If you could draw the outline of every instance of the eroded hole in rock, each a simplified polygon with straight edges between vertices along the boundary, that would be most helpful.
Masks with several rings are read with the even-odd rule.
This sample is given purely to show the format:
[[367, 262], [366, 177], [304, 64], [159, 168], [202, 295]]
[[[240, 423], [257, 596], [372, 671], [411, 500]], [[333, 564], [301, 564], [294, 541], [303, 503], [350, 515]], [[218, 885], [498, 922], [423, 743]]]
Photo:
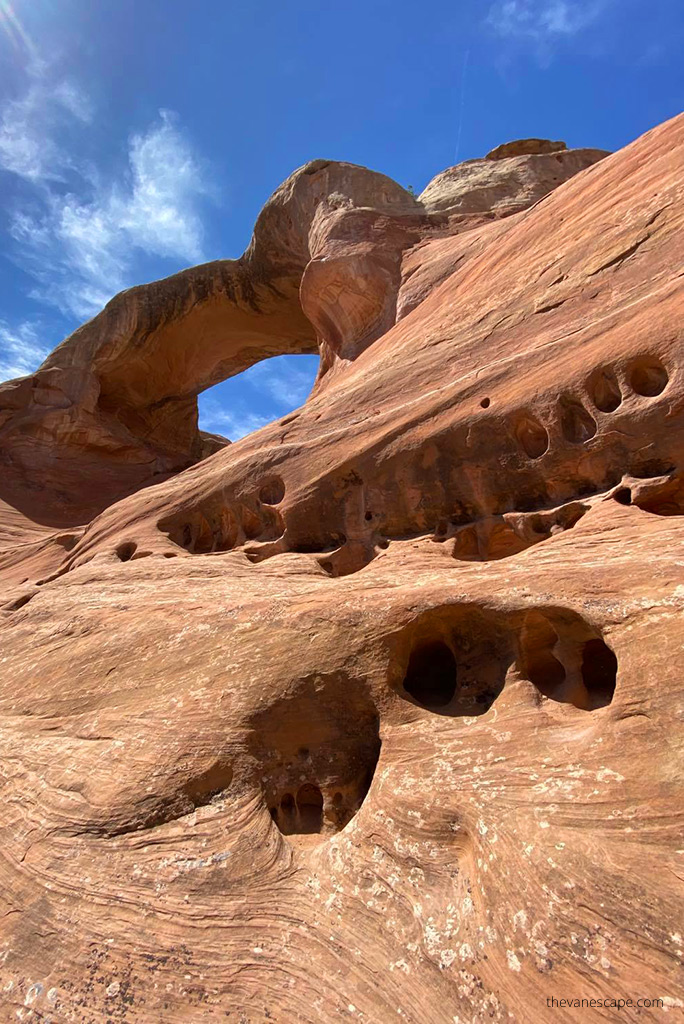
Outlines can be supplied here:
[[249, 540], [256, 540], [263, 536], [264, 531], [260, 517], [250, 509], [243, 507], [241, 510], [242, 525], [245, 538]]
[[455, 695], [457, 684], [457, 668], [455, 658], [450, 648], [441, 640], [420, 645], [412, 652], [404, 682], [404, 689], [416, 700], [428, 708], [443, 707], [449, 704]]
[[280, 808], [283, 813], [288, 816], [293, 815], [295, 811], [295, 803], [293, 795], [286, 792], [280, 797]]
[[553, 653], [559, 639], [558, 635], [546, 618], [538, 613], [532, 613], [527, 617], [522, 634], [523, 672], [544, 696], [560, 699], [560, 689], [566, 678], [565, 668]]
[[191, 553], [204, 554], [213, 552], [230, 550], [237, 544], [239, 536], [238, 522], [233, 511], [217, 504], [207, 509], [206, 514], [199, 509], [183, 511], [162, 520], [158, 524], [158, 528], [167, 535], [172, 542]]
[[632, 500], [631, 490], [627, 487], [622, 487], [615, 491], [612, 496], [614, 500], [623, 505], [629, 506], [631, 504]]
[[480, 406], [484, 409], [488, 408], [490, 406], [491, 402], [490, 398], [488, 397], [484, 397], [480, 402]]
[[124, 562], [131, 559], [137, 550], [137, 544], [133, 542], [126, 542], [119, 545], [116, 550], [116, 553], [120, 561]]
[[582, 404], [576, 401], [566, 398], [561, 401], [561, 429], [565, 439], [574, 444], [581, 444], [589, 440], [596, 434], [597, 428], [596, 422]]
[[617, 379], [612, 370], [604, 369], [596, 373], [589, 383], [589, 390], [593, 403], [600, 412], [613, 413], [620, 405], [622, 401], [622, 396]]
[[654, 357], [637, 360], [631, 367], [629, 371], [629, 381], [632, 388], [637, 394], [646, 397], [654, 397], [661, 393], [668, 384], [669, 376], [663, 364]]
[[588, 693], [592, 709], [603, 707], [611, 703], [615, 692], [618, 663], [614, 653], [602, 639], [596, 638], [586, 642], [583, 649], [581, 669], [583, 681]]
[[615, 655], [591, 626], [575, 613], [563, 609], [547, 610], [543, 612], [535, 610], [525, 615], [519, 637], [519, 651], [518, 666], [522, 675], [535, 685], [543, 696], [585, 711], [593, 711], [609, 704], [614, 696], [618, 663]]
[[[341, 577], [356, 573], [370, 563], [376, 556], [377, 552], [372, 544], [350, 540], [332, 552], [329, 557], [319, 559], [318, 564], [327, 574], [333, 577]], [[380, 543], [380, 547], [387, 546], [387, 544]], [[301, 547], [297, 546], [296, 550], [301, 552]], [[317, 550], [321, 551], [321, 545]]]
[[471, 605], [433, 609], [400, 635], [395, 663], [397, 667], [405, 666], [401, 675], [394, 684], [400, 694], [434, 713], [452, 716], [475, 716], [485, 713], [491, 706], [503, 688], [507, 669], [513, 658], [512, 630], [507, 629], [496, 614]]
[[665, 494], [658, 496], [639, 498], [636, 503], [641, 510], [648, 513], [664, 517], [679, 516], [684, 515], [684, 490], [680, 490], [669, 495]]
[[299, 816], [300, 827], [303, 834], [320, 833], [323, 828], [324, 799], [320, 788], [316, 785], [306, 782], [298, 791], [296, 797], [296, 805]]
[[359, 810], [371, 784], [380, 752], [379, 723], [377, 712], [364, 681], [339, 672], [325, 676], [313, 675], [296, 682], [291, 693], [252, 718], [249, 746], [255, 765], [254, 772], [272, 818], [282, 833], [290, 837], [319, 835], [324, 838], [342, 829]]
[[205, 502], [201, 508], [180, 511], [160, 521], [157, 526], [174, 543], [193, 554], [207, 554], [229, 551], [248, 540], [274, 540], [281, 536], [284, 528], [281, 513], [267, 504], [261, 507], [259, 513], [243, 503], [228, 508], [218, 496]]
[[672, 516], [679, 516], [684, 514], [684, 478], [674, 472], [668, 473], [664, 464], [653, 463], [653, 467], [665, 468], [666, 472], [659, 478], [648, 477], [642, 469], [640, 479], [636, 477], [633, 488], [632, 503], [644, 512], [665, 517]]
[[285, 495], [285, 486], [283, 481], [279, 477], [275, 477], [261, 485], [259, 492], [259, 499], [263, 504], [276, 505], [282, 501]]
[[547, 430], [538, 420], [530, 415], [526, 415], [519, 419], [514, 429], [515, 436], [523, 451], [532, 459], [540, 458], [549, 448], [549, 439]]
[[[539, 512], [515, 512], [500, 516], [485, 517], [477, 523], [456, 531], [451, 555], [456, 559], [467, 561], [484, 561], [504, 559], [515, 555], [535, 544], [549, 539], [573, 528], [587, 512], [589, 506], [579, 502], [571, 502], [566, 505]], [[545, 504], [542, 500], [529, 502], [524, 497], [516, 504], [536, 506]]]

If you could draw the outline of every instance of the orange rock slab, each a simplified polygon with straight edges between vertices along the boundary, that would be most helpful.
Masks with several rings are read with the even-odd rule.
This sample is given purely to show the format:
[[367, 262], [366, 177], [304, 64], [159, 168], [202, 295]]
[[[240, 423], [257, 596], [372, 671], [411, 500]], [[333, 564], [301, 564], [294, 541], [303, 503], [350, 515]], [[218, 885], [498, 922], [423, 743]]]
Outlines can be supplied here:
[[[650, 1021], [681, 1012], [682, 904], [682, 570], [684, 118], [679, 117], [611, 156], [530, 140], [437, 178], [419, 199], [366, 169], [317, 161], [295, 173], [268, 202], [246, 255], [123, 294], [55, 351], [35, 376], [0, 387], [0, 783], [0, 1019], [63, 1022], [153, 1021], [320, 1022]], [[230, 446], [205, 448], [193, 417], [198, 390], [276, 351], [320, 351], [318, 384], [303, 408]], [[549, 160], [565, 169], [559, 182], [548, 182]]]

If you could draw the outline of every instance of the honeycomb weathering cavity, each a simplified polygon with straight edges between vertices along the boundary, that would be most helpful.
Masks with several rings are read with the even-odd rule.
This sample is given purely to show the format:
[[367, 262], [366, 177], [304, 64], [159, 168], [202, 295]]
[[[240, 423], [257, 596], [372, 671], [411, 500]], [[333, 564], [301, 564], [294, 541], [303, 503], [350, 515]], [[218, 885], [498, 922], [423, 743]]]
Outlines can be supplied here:
[[[353, 165], [317, 159], [295, 172], [264, 205], [247, 251], [123, 293], [55, 350], [35, 374], [0, 386], [0, 883], [0, 1018], [58, 1022], [268, 1020], [284, 1024], [570, 1021], [548, 998], [659, 998], [676, 1013], [681, 953], [681, 745], [683, 557], [682, 292], [684, 117], [658, 127], [615, 155], [527, 139], [441, 172], [417, 198], [386, 177]], [[321, 371], [303, 407], [234, 444], [197, 430], [196, 394], [272, 354], [318, 351]], [[612, 1010], [587, 1005], [581, 1019], [600, 1024]], [[660, 1020], [662, 1009], [640, 1006], [638, 1021]]]

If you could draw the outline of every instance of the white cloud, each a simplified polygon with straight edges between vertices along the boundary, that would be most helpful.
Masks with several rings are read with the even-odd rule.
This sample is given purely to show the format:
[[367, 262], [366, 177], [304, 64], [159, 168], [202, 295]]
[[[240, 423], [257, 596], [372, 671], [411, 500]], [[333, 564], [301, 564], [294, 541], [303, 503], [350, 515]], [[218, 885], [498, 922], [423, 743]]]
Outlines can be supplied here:
[[277, 413], [271, 416], [251, 413], [241, 404], [230, 411], [222, 407], [218, 403], [205, 399], [201, 404], [199, 429], [212, 433], [217, 433], [235, 441], [257, 430], [279, 417]]
[[201, 262], [203, 229], [197, 206], [199, 197], [207, 193], [200, 164], [170, 111], [161, 110], [158, 119], [144, 131], [132, 134], [127, 143], [127, 165], [117, 180], [72, 157], [65, 143], [69, 142], [72, 150], [79, 150], [79, 134], [92, 116], [87, 97], [70, 81], [52, 82], [46, 65], [35, 65], [26, 95], [8, 103], [0, 114], [0, 167], [33, 186], [26, 201], [14, 211], [10, 231], [18, 247], [17, 260], [37, 281], [30, 296], [57, 306], [64, 314], [82, 319], [94, 315], [116, 292], [139, 281], [134, 267], [141, 255], [173, 259], [182, 265]]
[[499, 35], [511, 39], [525, 40], [541, 46], [548, 45], [565, 38], [573, 36], [584, 29], [598, 17], [605, 5], [605, 0], [498, 0], [490, 7], [487, 22]]
[[[258, 363], [225, 382], [199, 396], [200, 422], [201, 429], [222, 434], [236, 440], [284, 416], [305, 402], [312, 388], [316, 370], [316, 360], [295, 356], [279, 356]], [[302, 366], [296, 365], [302, 359]]]
[[73, 161], [69, 154], [59, 145], [55, 136], [74, 120], [85, 126], [91, 121], [92, 113], [88, 99], [70, 82], [51, 82], [47, 66], [40, 62], [34, 62], [29, 69], [29, 86], [24, 95], [5, 104], [0, 119], [0, 167], [35, 184], [46, 181], [63, 181], [65, 171], [73, 169]]
[[[313, 377], [310, 369], [298, 369], [292, 366], [291, 361], [281, 362], [282, 356], [274, 359], [257, 364], [246, 371], [244, 375], [255, 387], [264, 392], [277, 403], [282, 406], [288, 411], [304, 403], [311, 391], [313, 384]], [[277, 359], [277, 367], [273, 366]]]
[[0, 319], [0, 382], [23, 376], [34, 372], [50, 352], [39, 339], [39, 325], [28, 321], [23, 322], [14, 327], [4, 319]]

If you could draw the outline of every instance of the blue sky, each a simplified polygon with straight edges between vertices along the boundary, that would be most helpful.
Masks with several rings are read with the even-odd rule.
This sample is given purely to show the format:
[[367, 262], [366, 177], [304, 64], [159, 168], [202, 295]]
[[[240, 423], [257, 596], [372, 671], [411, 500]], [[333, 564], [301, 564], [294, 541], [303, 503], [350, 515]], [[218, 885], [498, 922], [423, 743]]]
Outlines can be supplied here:
[[[348, 0], [344, 3], [259, 0], [116, 0], [0, 0], [0, 380], [30, 372], [63, 337], [98, 310], [116, 291], [201, 261], [241, 255], [266, 198], [293, 169], [313, 158], [341, 159], [368, 165], [420, 191], [432, 176], [456, 161], [480, 156], [503, 141], [530, 135], [563, 139], [570, 145], [616, 149], [682, 109], [684, 78], [684, 3], [680, 0], [465, 0], [413, 3], [402, 0]], [[235, 439], [304, 402], [316, 372], [316, 357], [302, 356], [270, 360], [200, 396], [201, 425]]]

